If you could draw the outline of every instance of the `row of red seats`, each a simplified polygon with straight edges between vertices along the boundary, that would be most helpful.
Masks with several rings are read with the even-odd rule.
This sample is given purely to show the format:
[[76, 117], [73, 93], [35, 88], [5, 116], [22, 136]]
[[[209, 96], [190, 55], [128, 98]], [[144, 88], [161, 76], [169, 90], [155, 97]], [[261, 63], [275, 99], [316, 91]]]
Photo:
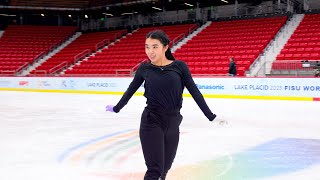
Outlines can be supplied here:
[[[175, 39], [181, 34], [188, 34], [190, 29], [196, 24], [190, 24], [186, 25], [180, 25], [166, 26], [156, 27], [142, 28], [136, 31], [117, 42], [93, 56], [86, 61], [82, 61], [80, 66], [74, 66], [72, 70], [67, 70], [64, 74], [72, 74], [83, 73], [87, 72], [91, 74], [99, 74], [107, 71], [110, 73], [115, 74], [117, 69], [128, 69], [128, 72], [132, 68], [137, 65], [146, 58], [145, 51], [144, 52], [145, 37], [147, 33], [155, 29], [162, 29], [167, 33], [171, 40]], [[113, 66], [103, 66], [104, 71], [101, 70], [102, 66], [99, 68], [90, 69], [93, 67], [96, 67], [95, 64], [102, 63], [106, 64], [105, 60], [106, 61], [112, 61], [112, 63], [117, 60], [116, 69], [113, 69]], [[130, 62], [137, 62], [129, 65], [130, 66], [125, 65], [129, 62], [126, 60], [130, 60]], [[101, 60], [100, 62], [97, 60]], [[89, 71], [85, 71], [89, 69]]]
[[320, 60], [320, 53], [316, 52], [312, 53], [293, 53], [295, 54], [291, 53], [282, 53], [277, 56], [277, 60]]
[[311, 47], [315, 48], [316, 47], [320, 47], [320, 42], [288, 42], [285, 46], [284, 48], [289, 48], [294, 47], [298, 48], [301, 47], [306, 48], [310, 47], [311, 49]]
[[303, 52], [310, 52], [308, 53], [313, 52], [320, 52], [320, 47], [299, 47], [297, 48], [293, 47], [289, 47], [291, 48], [286, 48], [282, 49], [282, 52], [289, 53], [298, 52], [302, 53]]

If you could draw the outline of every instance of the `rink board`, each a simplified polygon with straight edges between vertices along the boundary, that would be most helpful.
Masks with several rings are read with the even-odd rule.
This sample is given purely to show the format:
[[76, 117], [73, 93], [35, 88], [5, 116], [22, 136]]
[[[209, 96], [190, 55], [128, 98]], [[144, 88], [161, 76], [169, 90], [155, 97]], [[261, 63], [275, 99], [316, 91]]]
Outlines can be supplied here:
[[[319, 101], [320, 97], [320, 81], [316, 78], [194, 78], [195, 83], [204, 96], [208, 98], [226, 98], [249, 99], [285, 100]], [[77, 77], [0, 77], [0, 90], [9, 91], [22, 91], [45, 92], [79, 93], [96, 94], [123, 94], [132, 80], [132, 78], [118, 77], [120, 78], [99, 78]], [[143, 95], [144, 90], [143, 85], [137, 91], [136, 95]], [[189, 92], [185, 89], [184, 96], [190, 96]]]

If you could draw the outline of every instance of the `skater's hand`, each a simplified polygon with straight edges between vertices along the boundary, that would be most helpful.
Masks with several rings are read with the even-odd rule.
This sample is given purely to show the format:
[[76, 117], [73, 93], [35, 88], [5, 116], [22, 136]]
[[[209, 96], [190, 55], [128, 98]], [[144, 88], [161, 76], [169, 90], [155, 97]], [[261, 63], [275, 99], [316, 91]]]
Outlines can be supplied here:
[[224, 115], [220, 115], [218, 118], [217, 117], [215, 121], [217, 121], [218, 125], [223, 126], [227, 126], [229, 124], [227, 119], [228, 118], [224, 117]]
[[106, 111], [113, 112], [114, 112], [113, 107], [115, 106], [111, 105], [107, 105], [106, 107]]
[[219, 120], [218, 123], [219, 121], [219, 125], [223, 126], [228, 125], [228, 121], [226, 120]]

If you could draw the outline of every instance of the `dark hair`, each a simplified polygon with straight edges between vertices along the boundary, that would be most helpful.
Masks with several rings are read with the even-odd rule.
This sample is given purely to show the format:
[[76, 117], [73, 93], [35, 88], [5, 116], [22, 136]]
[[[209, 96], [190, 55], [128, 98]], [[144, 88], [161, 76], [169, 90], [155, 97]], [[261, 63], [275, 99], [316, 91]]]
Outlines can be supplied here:
[[[163, 46], [166, 46], [170, 44], [170, 41], [168, 37], [164, 31], [162, 30], [154, 30], [150, 32], [146, 35], [146, 39], [149, 38], [156, 39], [160, 41]], [[170, 45], [165, 53], [166, 58], [170, 60], [175, 60], [175, 59], [171, 52], [170, 47]]]

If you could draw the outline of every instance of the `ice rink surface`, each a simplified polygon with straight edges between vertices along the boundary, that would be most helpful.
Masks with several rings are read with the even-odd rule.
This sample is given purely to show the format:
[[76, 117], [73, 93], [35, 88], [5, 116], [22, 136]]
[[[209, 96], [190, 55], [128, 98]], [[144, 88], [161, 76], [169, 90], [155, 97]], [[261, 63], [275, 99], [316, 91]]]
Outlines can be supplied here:
[[[145, 105], [145, 98], [140, 96], [134, 96], [119, 114], [104, 111], [107, 104], [116, 104], [121, 96], [104, 95], [20, 92], [0, 92], [0, 140], [1, 146], [0, 180], [142, 180], [146, 168], [144, 164], [138, 133], [141, 114]], [[213, 122], [209, 122], [198, 107], [192, 98], [184, 98], [184, 103], [181, 112], [184, 118], [180, 128], [180, 142], [176, 158], [172, 168], [168, 175], [167, 180], [249, 180], [253, 179], [270, 180], [320, 180], [320, 106], [319, 102], [218, 99], [206, 99], [209, 106], [219, 117]]]

